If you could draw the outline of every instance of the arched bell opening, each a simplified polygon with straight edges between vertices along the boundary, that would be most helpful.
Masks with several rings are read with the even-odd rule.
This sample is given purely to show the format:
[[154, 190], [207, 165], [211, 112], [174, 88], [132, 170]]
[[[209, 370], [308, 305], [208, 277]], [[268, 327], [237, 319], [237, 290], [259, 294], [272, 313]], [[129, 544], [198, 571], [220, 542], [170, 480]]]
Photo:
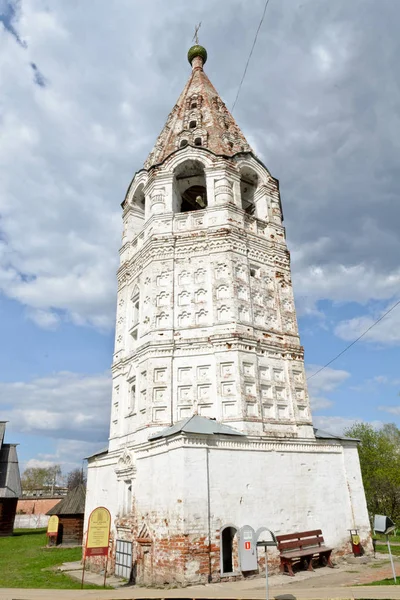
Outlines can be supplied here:
[[203, 164], [196, 160], [189, 159], [182, 163], [175, 169], [174, 176], [174, 204], [175, 208], [174, 212], [179, 213], [201, 210], [207, 208], [207, 197], [206, 178]]
[[144, 217], [145, 211], [145, 202], [144, 185], [143, 183], [138, 186], [133, 195], [132, 200], [132, 206], [139, 210], [143, 215]]
[[246, 166], [240, 170], [240, 180], [241, 202], [242, 209], [248, 214], [253, 215], [255, 214], [255, 195], [258, 185], [258, 177], [257, 173], [250, 168]]

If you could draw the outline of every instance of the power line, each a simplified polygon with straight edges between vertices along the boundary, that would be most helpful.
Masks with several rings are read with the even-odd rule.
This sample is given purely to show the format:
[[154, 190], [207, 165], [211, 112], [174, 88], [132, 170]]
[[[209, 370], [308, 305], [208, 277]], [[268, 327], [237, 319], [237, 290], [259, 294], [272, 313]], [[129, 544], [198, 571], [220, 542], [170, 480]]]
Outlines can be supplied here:
[[249, 54], [243, 74], [242, 78], [240, 82], [236, 97], [231, 110], [232, 114], [238, 99], [242, 85], [246, 75], [249, 64], [257, 41], [258, 35], [262, 25], [265, 16], [266, 10], [270, 0], [266, 0], [266, 1], [261, 19], [257, 29], [251, 50]]
[[378, 319], [370, 326], [356, 339], [352, 342], [346, 347], [337, 355], [331, 360], [310, 376], [306, 379], [309, 380], [314, 377], [334, 362], [341, 356], [346, 352], [353, 346], [361, 339], [373, 328], [387, 316], [391, 312], [400, 304], [400, 299], [388, 310]]

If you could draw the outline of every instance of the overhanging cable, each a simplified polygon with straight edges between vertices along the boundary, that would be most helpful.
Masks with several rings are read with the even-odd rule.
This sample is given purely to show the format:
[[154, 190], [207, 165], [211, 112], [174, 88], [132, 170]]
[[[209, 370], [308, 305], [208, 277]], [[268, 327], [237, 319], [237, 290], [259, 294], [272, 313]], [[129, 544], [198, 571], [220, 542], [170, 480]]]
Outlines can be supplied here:
[[250, 60], [254, 50], [257, 41], [258, 35], [262, 25], [265, 16], [266, 10], [270, 0], [266, 0], [266, 1], [261, 19], [256, 32], [252, 47], [249, 54], [243, 74], [242, 78], [240, 82], [236, 97], [231, 110], [232, 114], [238, 99], [242, 85], [246, 75]]
[[356, 339], [352, 342], [337, 355], [314, 373], [306, 378], [309, 380], [314, 377], [334, 362], [341, 356], [346, 352], [360, 340], [374, 327], [380, 322], [391, 312], [400, 304], [400, 299], [388, 310], [378, 319], [370, 326]]

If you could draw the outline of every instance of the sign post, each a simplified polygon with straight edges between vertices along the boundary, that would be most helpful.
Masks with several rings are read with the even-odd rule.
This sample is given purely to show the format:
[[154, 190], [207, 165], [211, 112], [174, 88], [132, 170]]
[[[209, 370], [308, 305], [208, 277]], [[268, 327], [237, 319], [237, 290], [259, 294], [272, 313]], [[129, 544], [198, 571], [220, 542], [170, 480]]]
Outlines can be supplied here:
[[81, 588], [83, 588], [86, 560], [87, 556], [106, 556], [105, 564], [104, 585], [105, 588], [108, 561], [111, 518], [110, 512], [104, 507], [98, 507], [93, 510], [89, 516], [88, 525], [84, 555], [84, 562], [83, 566]]
[[59, 526], [59, 517], [56, 515], [52, 515], [49, 520], [46, 534], [50, 541], [57, 543], [57, 539]]
[[388, 517], [384, 515], [375, 515], [374, 520], [374, 531], [376, 532], [385, 534], [391, 563], [394, 582], [397, 583], [395, 569], [393, 561], [389, 539], [389, 534], [395, 530], [395, 523]]
[[270, 535], [270, 539], [266, 540], [258, 541], [257, 543], [257, 547], [264, 547], [265, 551], [265, 566], [266, 588], [266, 600], [269, 600], [268, 572], [267, 548], [270, 546], [275, 547], [277, 546], [277, 542], [275, 534], [270, 530], [264, 527], [259, 529], [256, 534], [258, 538], [258, 534], [259, 536], [262, 531], [267, 531]]

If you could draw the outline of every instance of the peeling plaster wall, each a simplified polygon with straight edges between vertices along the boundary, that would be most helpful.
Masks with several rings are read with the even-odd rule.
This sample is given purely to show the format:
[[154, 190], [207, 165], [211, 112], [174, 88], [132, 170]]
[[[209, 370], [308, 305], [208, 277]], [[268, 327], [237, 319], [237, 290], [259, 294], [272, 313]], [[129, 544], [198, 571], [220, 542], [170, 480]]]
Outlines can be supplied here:
[[[133, 541], [133, 562], [138, 583], [154, 584], [207, 582], [210, 574], [214, 581], [220, 580], [220, 529], [228, 523], [239, 527], [249, 523], [254, 529], [265, 526], [279, 534], [316, 529], [322, 529], [326, 544], [335, 548], [336, 553], [350, 552], [348, 528], [358, 527], [366, 551], [370, 550], [369, 523], [359, 470], [357, 449], [355, 443], [289, 442], [267, 442], [263, 440], [239, 441], [220, 436], [208, 439], [200, 436], [176, 436], [172, 439], [139, 446], [135, 453], [135, 477], [133, 481], [132, 511], [113, 519], [113, 537]], [[277, 553], [273, 550], [268, 553], [273, 565], [277, 563]], [[262, 569], [264, 553], [259, 552], [260, 565]], [[108, 479], [112, 474], [112, 467], [108, 467]], [[89, 467], [89, 485], [93, 484]], [[210, 504], [210, 524], [207, 516]], [[211, 540], [207, 537], [210, 525]]]

